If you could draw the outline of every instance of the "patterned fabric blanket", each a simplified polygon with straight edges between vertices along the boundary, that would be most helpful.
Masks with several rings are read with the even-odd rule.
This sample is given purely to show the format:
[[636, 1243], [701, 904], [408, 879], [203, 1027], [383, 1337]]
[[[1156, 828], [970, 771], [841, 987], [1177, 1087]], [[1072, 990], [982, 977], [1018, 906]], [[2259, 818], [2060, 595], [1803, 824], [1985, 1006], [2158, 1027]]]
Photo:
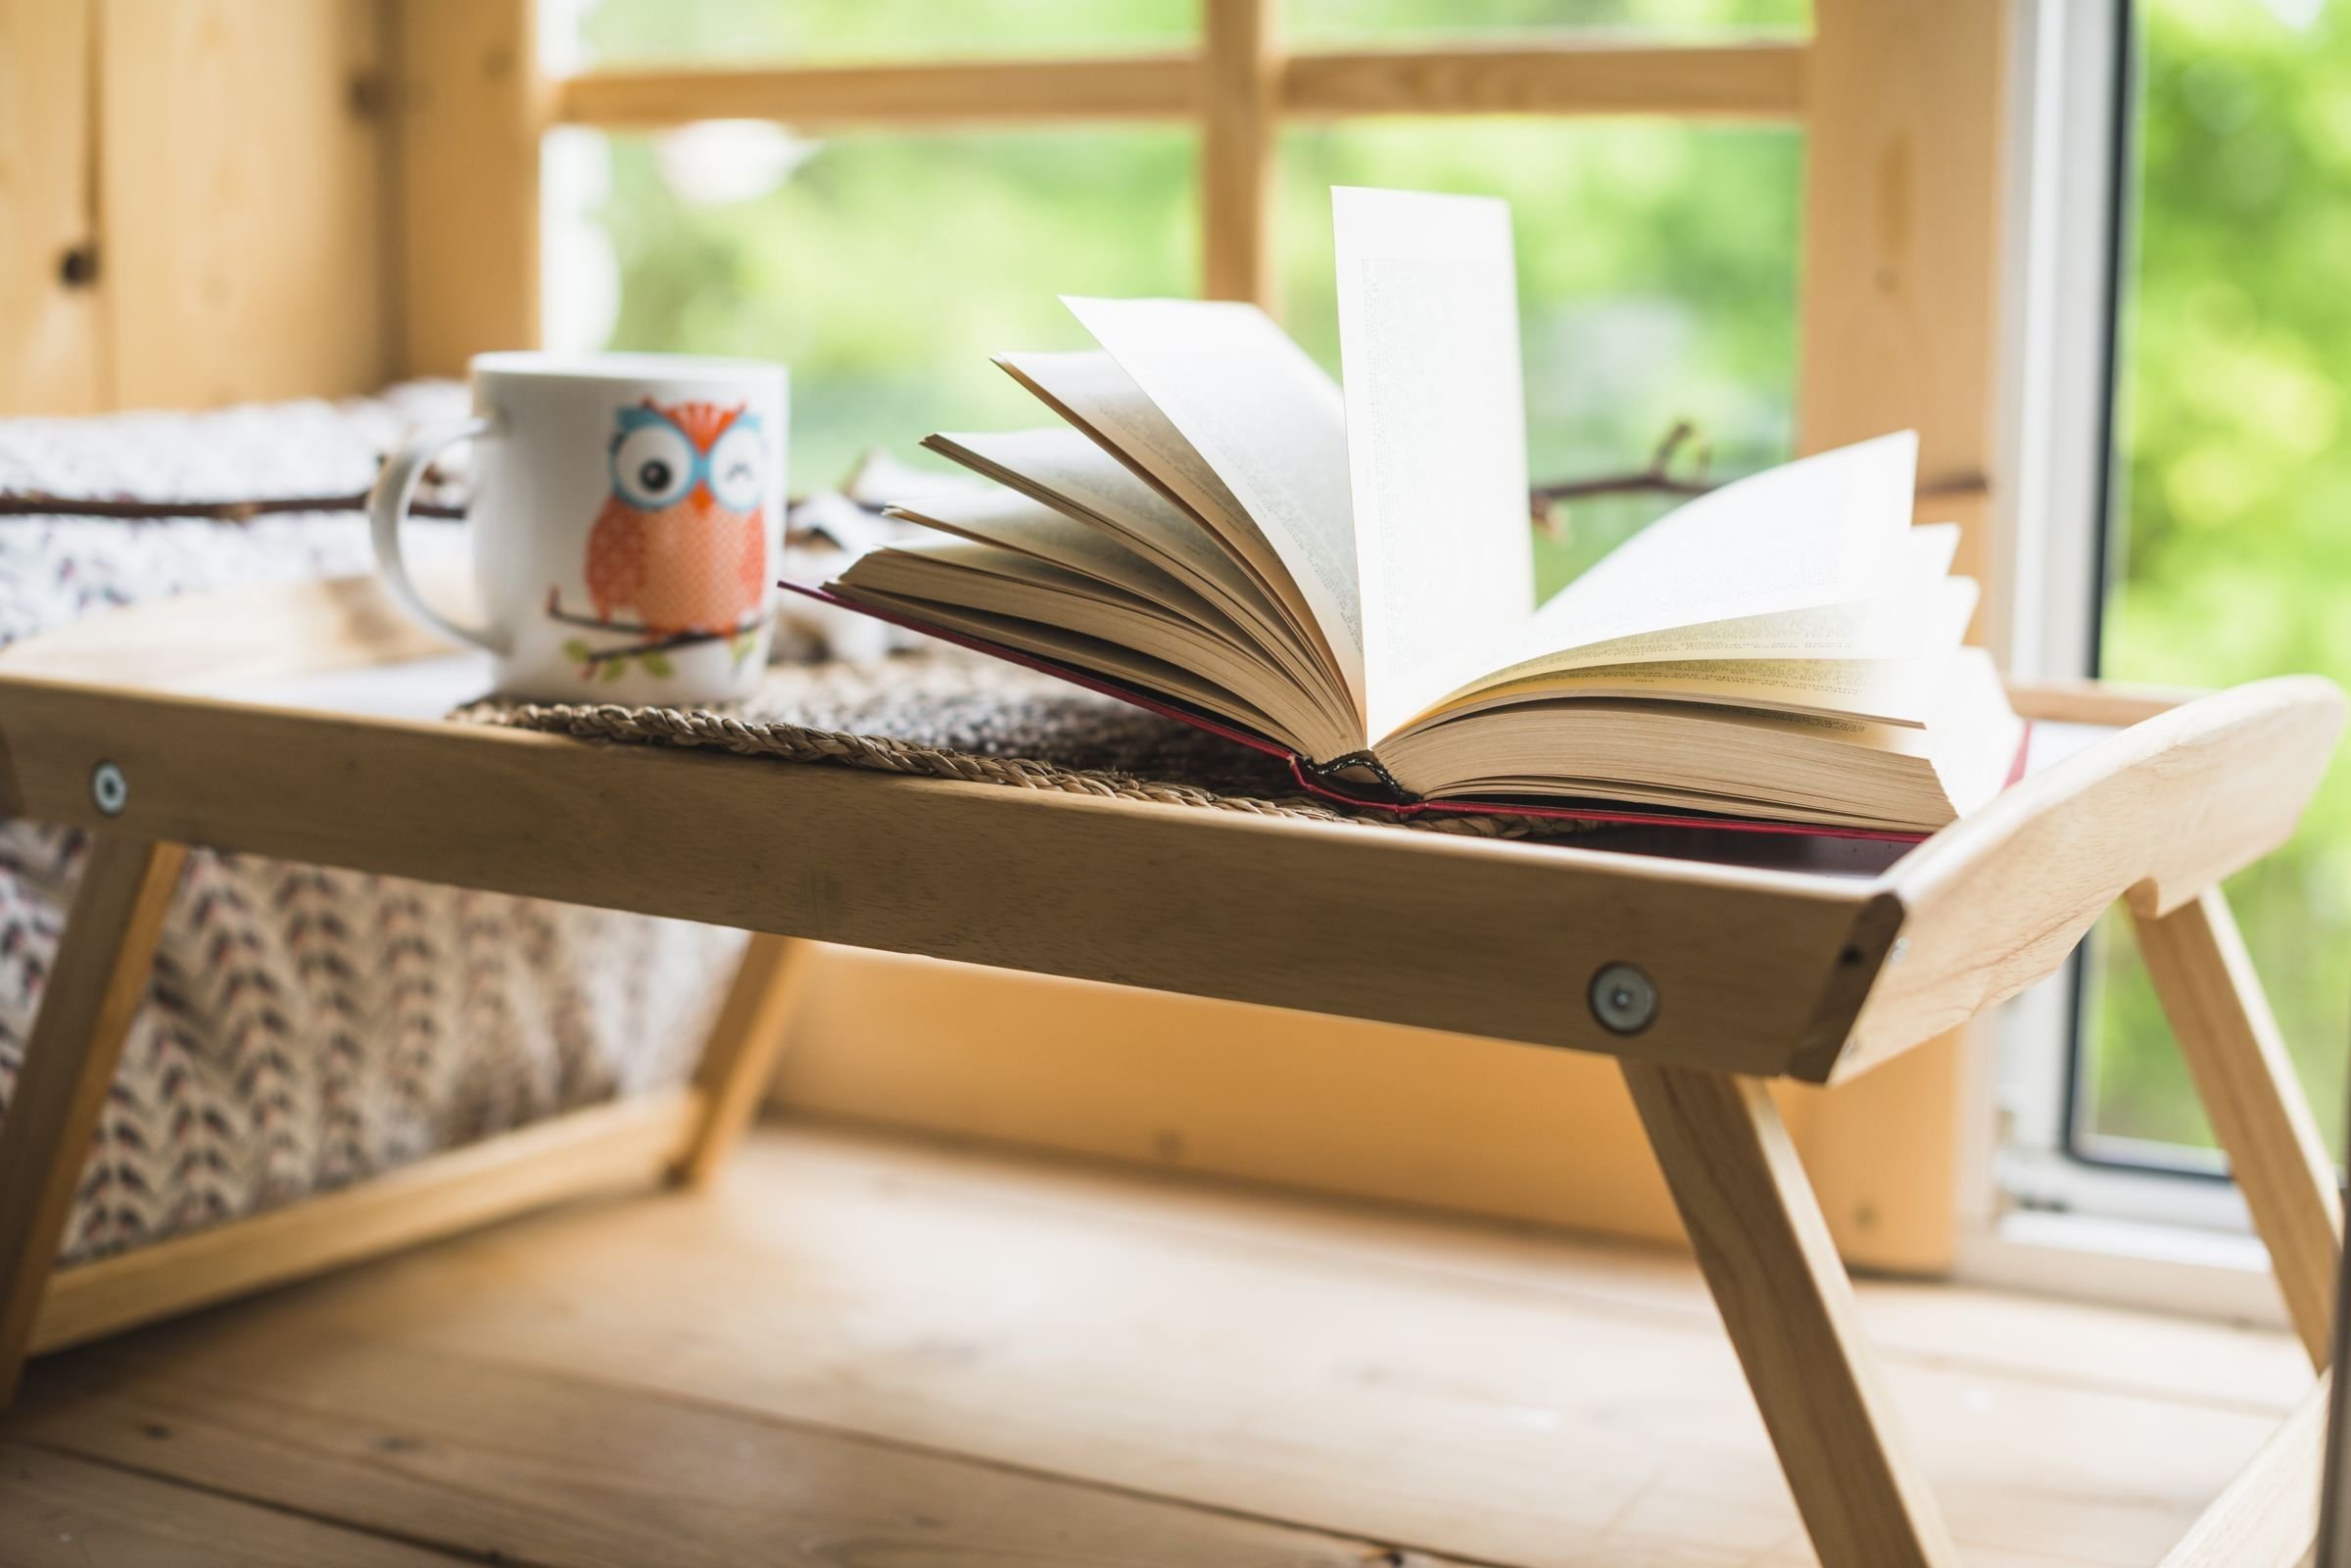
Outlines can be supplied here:
[[[198, 850], [191, 854], [159, 952], [148, 1001], [133, 1026], [70, 1217], [62, 1257], [79, 1261], [302, 1197], [567, 1109], [682, 1080], [719, 1003], [742, 934], [685, 924]], [[253, 406], [210, 413], [0, 421], [0, 490], [163, 500], [350, 493], [369, 483], [379, 456], [413, 423], [462, 411], [462, 389], [435, 384], [395, 389], [380, 400]], [[0, 518], [0, 642], [104, 608], [181, 593], [364, 571], [370, 564], [363, 518], [319, 513], [232, 523]], [[23, 821], [0, 821], [0, 1114], [4, 1114], [85, 848], [80, 835]]]

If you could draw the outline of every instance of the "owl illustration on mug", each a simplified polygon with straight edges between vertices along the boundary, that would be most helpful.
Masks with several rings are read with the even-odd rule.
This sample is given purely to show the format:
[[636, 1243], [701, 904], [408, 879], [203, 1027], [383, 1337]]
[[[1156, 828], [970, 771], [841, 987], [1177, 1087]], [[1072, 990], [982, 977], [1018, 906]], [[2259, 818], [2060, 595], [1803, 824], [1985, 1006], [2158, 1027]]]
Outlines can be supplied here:
[[768, 459], [761, 424], [744, 404], [730, 407], [703, 401], [659, 404], [650, 400], [618, 409], [610, 447], [610, 492], [589, 536], [585, 576], [597, 621], [617, 624], [632, 614], [644, 632], [660, 638], [696, 634], [727, 638], [748, 629], [764, 599], [767, 570], [764, 511]]

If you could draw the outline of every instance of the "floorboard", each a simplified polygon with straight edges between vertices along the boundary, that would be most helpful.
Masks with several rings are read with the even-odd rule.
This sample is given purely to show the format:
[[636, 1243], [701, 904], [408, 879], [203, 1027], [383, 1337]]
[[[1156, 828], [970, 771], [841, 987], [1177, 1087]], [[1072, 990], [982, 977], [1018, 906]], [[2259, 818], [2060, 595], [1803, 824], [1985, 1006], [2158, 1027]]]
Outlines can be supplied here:
[[1237, 1568], [1361, 1568], [1377, 1546], [760, 1416], [723, 1404], [275, 1321], [262, 1328], [216, 1313], [212, 1319], [44, 1368], [17, 1425], [25, 1440], [220, 1493], [316, 1513], [487, 1562], [553, 1568], [729, 1568], [749, 1562], [936, 1568], [1049, 1562], [1058, 1565], [1232, 1564]]
[[[1690, 1261], [1679, 1256], [819, 1128], [762, 1129], [711, 1193], [583, 1205], [38, 1363], [1, 1437], [458, 1551], [557, 1568], [610, 1561], [1357, 1563], [1388, 1552], [1536, 1568], [1790, 1568], [1812, 1561], [1749, 1398]], [[1893, 1392], [1972, 1568], [2076, 1568], [2154, 1562], [2309, 1385], [2288, 1336], [1934, 1286], [1864, 1286], [1863, 1318], [1886, 1348]]]
[[135, 1474], [13, 1443], [0, 1443], [0, 1564], [8, 1568], [454, 1568], [464, 1559]]

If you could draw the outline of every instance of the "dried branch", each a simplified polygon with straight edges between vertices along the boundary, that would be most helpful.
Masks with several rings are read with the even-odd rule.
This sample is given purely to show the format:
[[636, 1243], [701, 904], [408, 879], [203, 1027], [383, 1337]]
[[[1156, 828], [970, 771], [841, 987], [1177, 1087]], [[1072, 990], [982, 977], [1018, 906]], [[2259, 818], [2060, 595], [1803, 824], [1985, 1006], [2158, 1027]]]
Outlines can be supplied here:
[[[358, 511], [367, 508], [368, 493], [323, 496], [273, 497], [207, 501], [176, 500], [155, 501], [116, 499], [66, 498], [37, 492], [0, 492], [0, 517], [54, 515], [134, 520], [187, 518], [241, 523], [265, 514]], [[464, 507], [422, 501], [411, 504], [409, 515], [439, 519], [463, 519]]]
[[1613, 495], [1654, 494], [1694, 498], [1716, 488], [1704, 477], [1711, 458], [1710, 446], [1697, 447], [1691, 477], [1676, 477], [1671, 471], [1672, 460], [1684, 446], [1698, 437], [1695, 425], [1686, 419], [1677, 421], [1657, 444], [1648, 465], [1638, 472], [1553, 483], [1534, 487], [1530, 493], [1530, 508], [1534, 525], [1556, 541], [1564, 541], [1565, 525], [1560, 502]]
[[[1655, 449], [1650, 463], [1639, 472], [1539, 485], [1530, 490], [1530, 505], [1534, 526], [1557, 542], [1566, 538], [1564, 513], [1559, 502], [1613, 495], [1652, 494], [1687, 498], [1705, 495], [1719, 486], [1707, 478], [1712, 451], [1703, 444], [1694, 451], [1691, 472], [1684, 478], [1671, 473], [1671, 462], [1684, 446], [1698, 436], [1694, 423], [1681, 419], [1672, 426]], [[1971, 472], [1919, 484], [1914, 495], [1919, 500], [1984, 494], [1989, 483], [1983, 474]]]
[[[261, 498], [198, 501], [182, 500], [153, 501], [119, 499], [70, 498], [41, 493], [0, 491], [0, 518], [55, 515], [124, 520], [193, 519], [243, 524], [260, 515], [274, 514], [365, 511], [370, 494]], [[436, 520], [463, 520], [467, 514], [465, 506], [416, 500], [408, 507], [408, 516]], [[787, 526], [786, 544], [797, 544], [823, 533], [821, 529]], [[855, 503], [868, 512], [880, 516], [882, 508], [861, 501]]]
[[[545, 612], [548, 618], [562, 624], [600, 631], [631, 634], [646, 637], [667, 637], [673, 634], [641, 623], [603, 619], [568, 611], [561, 607], [558, 589], [551, 588], [546, 599]], [[760, 623], [760, 618], [753, 618], [725, 633], [700, 632], [682, 634], [690, 639], [721, 641], [755, 631]]]
[[[52, 515], [135, 520], [189, 518], [237, 523], [269, 514], [361, 511], [368, 505], [369, 493], [243, 499], [203, 501], [68, 498], [43, 493], [0, 491], [0, 518]], [[1718, 488], [1708, 477], [1712, 449], [1702, 443], [1693, 448], [1688, 473], [1673, 473], [1674, 459], [1699, 437], [1693, 421], [1677, 420], [1657, 443], [1648, 464], [1638, 471], [1555, 482], [1533, 487], [1529, 495], [1532, 525], [1556, 540], [1565, 539], [1564, 502], [1610, 496], [1648, 494], [1690, 499]], [[1919, 498], [1981, 493], [1986, 486], [1982, 475], [1969, 475], [1920, 486]], [[421, 501], [411, 504], [408, 515], [429, 519], [463, 520], [464, 506]], [[794, 528], [787, 520], [786, 543], [799, 543], [822, 533], [822, 528]], [[604, 623], [558, 615], [574, 624], [619, 630]], [[859, 507], [880, 516], [885, 508], [857, 500]]]
[[724, 641], [721, 635], [704, 632], [684, 632], [643, 642], [627, 644], [587, 652], [582, 659], [583, 664], [591, 669], [604, 662], [642, 657], [647, 654], [657, 654], [684, 647]]

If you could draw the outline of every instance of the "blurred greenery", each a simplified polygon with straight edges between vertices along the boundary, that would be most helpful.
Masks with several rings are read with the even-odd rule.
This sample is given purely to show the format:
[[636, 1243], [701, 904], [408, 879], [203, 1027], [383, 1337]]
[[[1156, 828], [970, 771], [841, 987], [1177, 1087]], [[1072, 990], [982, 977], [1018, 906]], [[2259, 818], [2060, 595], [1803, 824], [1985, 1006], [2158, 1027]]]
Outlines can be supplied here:
[[[774, 356], [794, 368], [793, 469], [798, 488], [832, 482], [871, 444], [905, 454], [926, 431], [1036, 422], [1039, 412], [986, 362], [992, 352], [1082, 345], [1056, 295], [1190, 293], [1198, 249], [1194, 139], [1179, 128], [863, 136], [803, 142], [775, 127], [716, 124], [663, 137], [574, 137], [558, 188], [584, 209], [576, 235], [608, 241], [608, 274], [557, 288], [557, 334], [580, 342]], [[2127, 498], [2103, 649], [2107, 671], [2127, 678], [2212, 685], [2303, 668], [2351, 679], [2351, 454], [2338, 439], [2351, 301], [2325, 261], [2351, 253], [2351, 61], [2339, 9], [2309, 0], [2141, 0], [2147, 34], [2141, 224], [2125, 360]], [[1631, 121], [1404, 120], [1294, 127], [1282, 137], [1279, 228], [1285, 321], [1310, 351], [1336, 366], [1326, 191], [1335, 182], [1491, 192], [1511, 198], [1517, 231], [1533, 473], [1549, 478], [1637, 467], [1675, 418], [1695, 419], [1724, 473], [1785, 456], [1790, 444], [1800, 140], [1793, 131]], [[1184, 0], [573, 0], [567, 47], [588, 60], [845, 59], [1180, 47], [1197, 36], [1197, 8]], [[2351, 787], [2337, 772], [2298, 840], [2231, 888], [2288, 1036], [2330, 1128], [2337, 1126], [2351, 1007], [2343, 959], [2351, 936]], [[1348, 44], [1441, 30], [1632, 24], [1691, 36], [1729, 26], [1802, 27], [1805, 0], [1289, 0], [1288, 32], [1302, 41]], [[2128, 940], [2099, 943], [2087, 1109], [2098, 1132], [2172, 1141], [2207, 1138]], [[1536, 546], [1546, 590], [1656, 513], [1654, 503], [1616, 500], [1574, 511], [1567, 546]]]
[[[772, 356], [795, 372], [792, 469], [798, 488], [835, 481], [873, 443], [907, 450], [926, 431], [1037, 422], [1040, 411], [987, 361], [991, 353], [1085, 346], [1059, 294], [1187, 294], [1197, 286], [1196, 139], [1180, 129], [866, 136], [803, 143], [773, 127], [735, 124], [659, 137], [569, 135], [604, 150], [588, 201], [618, 271], [610, 323], [556, 328], [608, 346]], [[1279, 225], [1286, 324], [1336, 371], [1327, 189], [1342, 182], [1492, 193], [1511, 199], [1518, 238], [1532, 470], [1543, 477], [1636, 468], [1676, 418], [1698, 423], [1718, 472], [1741, 472], [1786, 456], [1790, 441], [1800, 136], [1784, 128], [1705, 128], [1654, 121], [1389, 121], [1293, 129], [1283, 136]], [[577, 21], [579, 54], [597, 60], [846, 58], [907, 53], [908, 5], [597, 0]], [[1347, 7], [1293, 0], [1292, 29], [1303, 37], [1362, 29], [1641, 23], [1680, 30], [1804, 23], [1802, 0], [1404, 0]], [[928, 49], [986, 31], [996, 51], [1060, 49], [1071, 35], [1137, 47], [1192, 34], [1191, 8], [1148, 0], [1083, 6], [996, 2], [955, 7]], [[1548, 593], [1660, 510], [1636, 497], [1586, 503], [1567, 518], [1567, 540], [1536, 542], [1539, 583]]]
[[640, 64], [664, 61], [712, 63], [805, 62], [1064, 55], [1189, 47], [1200, 32], [1196, 0], [545, 0], [544, 24], [558, 53], [588, 62]]
[[[2351, 252], [2351, 34], [2342, 8], [2314, 0], [2144, 0], [2138, 230], [2124, 335], [2121, 420], [2125, 487], [2102, 646], [2105, 674], [2154, 682], [2214, 686], [2306, 669], [2351, 684], [2351, 446], [2343, 440], [2345, 378], [2351, 371], [2351, 298], [2334, 266]], [[2351, 995], [2351, 779], [2338, 764], [2290, 847], [2234, 879], [2228, 888], [2299, 1069], [2339, 1154]], [[2105, 932], [2097, 947], [2084, 1124], [2100, 1134], [2209, 1146], [2210, 1137], [2128, 935]]]
[[1462, 35], [1486, 31], [1568, 26], [1601, 27], [1638, 25], [1646, 34], [1669, 37], [1701, 36], [1730, 27], [1801, 31], [1810, 22], [1810, 0], [1455, 0], [1439, 5], [1423, 0], [1287, 0], [1282, 19], [1285, 38], [1296, 44], [1315, 46], [1395, 43], [1430, 33]]

